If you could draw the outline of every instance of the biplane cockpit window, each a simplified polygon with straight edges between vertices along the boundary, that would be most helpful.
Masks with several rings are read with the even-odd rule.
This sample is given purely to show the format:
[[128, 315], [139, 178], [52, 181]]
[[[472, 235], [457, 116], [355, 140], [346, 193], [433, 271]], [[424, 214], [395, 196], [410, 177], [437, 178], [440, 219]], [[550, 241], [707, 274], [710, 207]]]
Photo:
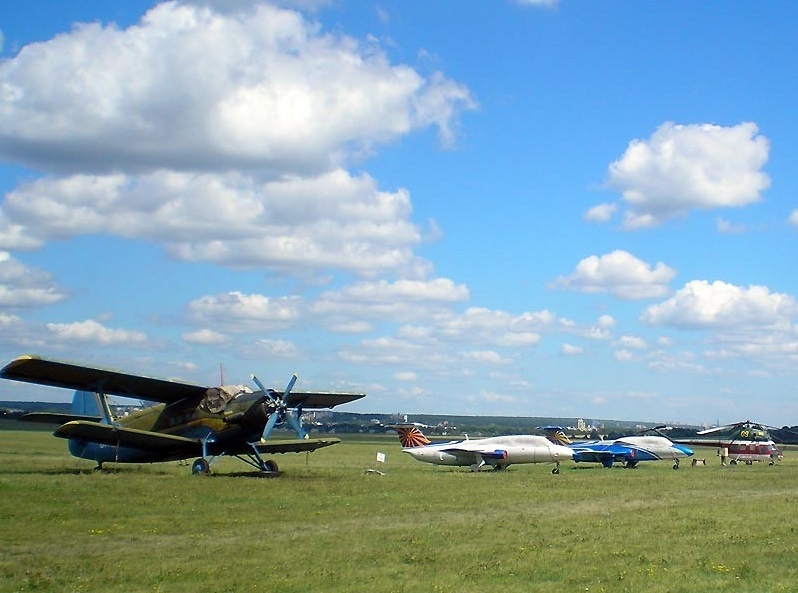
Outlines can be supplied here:
[[244, 386], [236, 385], [232, 386], [213, 387], [207, 389], [206, 394], [200, 403], [200, 408], [205, 411], [211, 413], [219, 413], [223, 411], [228, 403], [238, 395], [242, 393], [247, 393], [252, 392]]
[[205, 396], [200, 404], [201, 409], [210, 413], [219, 413], [224, 409], [226, 402], [222, 390], [214, 387], [208, 389]]

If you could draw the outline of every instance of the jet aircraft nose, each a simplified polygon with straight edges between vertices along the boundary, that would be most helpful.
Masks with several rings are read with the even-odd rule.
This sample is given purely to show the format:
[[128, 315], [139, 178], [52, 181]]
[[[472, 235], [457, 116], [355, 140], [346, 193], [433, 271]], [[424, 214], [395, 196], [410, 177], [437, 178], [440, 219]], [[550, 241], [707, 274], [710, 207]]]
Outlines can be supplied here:
[[573, 459], [574, 455], [574, 451], [567, 447], [560, 445], [551, 445], [550, 447], [553, 459], [558, 461], [563, 460]]

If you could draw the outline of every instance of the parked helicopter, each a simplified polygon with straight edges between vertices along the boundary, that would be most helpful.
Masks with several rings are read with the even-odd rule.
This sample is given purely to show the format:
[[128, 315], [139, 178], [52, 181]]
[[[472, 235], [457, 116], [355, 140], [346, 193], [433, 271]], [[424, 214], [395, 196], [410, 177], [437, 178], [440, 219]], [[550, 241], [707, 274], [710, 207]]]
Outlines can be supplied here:
[[783, 455], [768, 432], [766, 427], [760, 424], [749, 421], [744, 421], [696, 432], [696, 436], [675, 438], [673, 442], [694, 446], [718, 447], [721, 463], [726, 464], [726, 458], [731, 466], [741, 462], [750, 465], [757, 461], [767, 462], [770, 466], [783, 459]]

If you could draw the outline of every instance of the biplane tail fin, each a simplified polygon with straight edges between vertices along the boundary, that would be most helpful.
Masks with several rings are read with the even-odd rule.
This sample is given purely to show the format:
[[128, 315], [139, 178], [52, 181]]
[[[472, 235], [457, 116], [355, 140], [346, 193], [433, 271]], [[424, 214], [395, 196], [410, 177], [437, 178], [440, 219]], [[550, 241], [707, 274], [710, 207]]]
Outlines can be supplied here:
[[403, 448], [409, 448], [425, 446], [432, 442], [424, 435], [416, 424], [398, 424], [393, 426], [397, 433]]
[[76, 418], [89, 417], [101, 419], [102, 422], [110, 424], [112, 419], [107, 401], [103, 395], [93, 392], [77, 390], [74, 394], [72, 402], [72, 413]]

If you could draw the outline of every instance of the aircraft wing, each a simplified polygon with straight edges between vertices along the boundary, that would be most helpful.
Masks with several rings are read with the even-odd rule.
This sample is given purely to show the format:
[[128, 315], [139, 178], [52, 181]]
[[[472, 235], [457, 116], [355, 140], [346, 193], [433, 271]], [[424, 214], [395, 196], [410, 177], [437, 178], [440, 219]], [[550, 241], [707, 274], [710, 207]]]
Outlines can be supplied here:
[[441, 449], [441, 451], [463, 458], [472, 458], [479, 456], [485, 459], [503, 459], [507, 457], [506, 449], [496, 448], [489, 449], [478, 447], [473, 448], [469, 447], [460, 447], [454, 446]]
[[[174, 453], [178, 451], [187, 456], [202, 455], [202, 443], [200, 439], [121, 427], [96, 422], [80, 421], [73, 421], [60, 426], [54, 433], [57, 437], [83, 439], [92, 442], [135, 448], [155, 452]], [[339, 443], [341, 439], [335, 438], [317, 439], [270, 440], [254, 444], [259, 453], [270, 454], [296, 452], [309, 452]], [[251, 445], [242, 442], [234, 446], [222, 448], [225, 454], [231, 455], [252, 453]]]
[[94, 422], [99, 422], [102, 418], [98, 416], [93, 416], [73, 414], [61, 413], [35, 412], [31, 412], [18, 418], [19, 421], [27, 422], [51, 424], [63, 424], [72, 421], [80, 420]]
[[11, 380], [77, 390], [97, 392], [106, 394], [166, 403], [172, 403], [185, 399], [199, 399], [207, 393], [207, 387], [167, 380], [135, 375], [109, 370], [90, 367], [25, 355], [13, 360], [0, 370], [0, 377]]
[[153, 451], [173, 451], [179, 449], [187, 451], [190, 455], [202, 453], [202, 445], [200, 440], [162, 433], [126, 428], [97, 422], [81, 421], [72, 421], [58, 427], [54, 433], [57, 437], [84, 439], [88, 441], [113, 445], [117, 445]]
[[[304, 439], [282, 440], [269, 440], [260, 443], [256, 443], [255, 446], [260, 454], [270, 454], [296, 452], [311, 452], [317, 449], [333, 445], [339, 443], [341, 439], [335, 438], [326, 438], [324, 439]], [[243, 452], [249, 452], [249, 448], [241, 450]]]
[[292, 408], [301, 406], [304, 409], [324, 409], [347, 403], [365, 397], [365, 394], [327, 393], [317, 392], [313, 393], [309, 392], [304, 393], [300, 392], [290, 392], [285, 399], [287, 405]]
[[576, 461], [585, 462], [590, 462], [603, 463], [609, 460], [615, 460], [616, 454], [608, 450], [598, 451], [587, 449], [576, 449], [574, 452], [574, 457]]
[[570, 446], [574, 451], [574, 457], [576, 461], [604, 463], [610, 460], [623, 460], [629, 451], [629, 447], [614, 444], [597, 443], [593, 445]]

